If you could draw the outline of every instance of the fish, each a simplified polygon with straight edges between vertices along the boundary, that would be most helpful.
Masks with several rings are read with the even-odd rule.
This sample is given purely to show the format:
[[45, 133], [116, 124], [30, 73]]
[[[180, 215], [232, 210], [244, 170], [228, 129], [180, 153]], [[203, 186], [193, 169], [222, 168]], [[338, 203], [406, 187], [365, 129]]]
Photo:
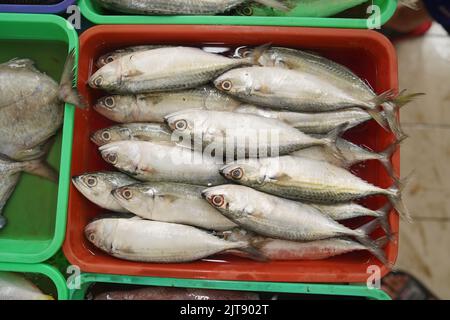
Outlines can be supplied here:
[[183, 146], [161, 143], [156, 143], [144, 141], [122, 141], [105, 145], [99, 148], [99, 149], [104, 160], [124, 172], [141, 181], [158, 182], [174, 182], [198, 185], [209, 186], [222, 184], [227, 181], [220, 175], [219, 170], [223, 165], [223, 160], [195, 151], [193, 151]]
[[233, 229], [236, 225], [203, 200], [201, 193], [205, 187], [192, 185], [162, 182], [138, 184], [131, 185], [116, 189], [112, 193], [115, 199], [126, 209], [142, 218], [164, 222], [184, 224], [205, 229], [222, 231]]
[[93, 300], [174, 300], [243, 300], [260, 300], [258, 293], [221, 290], [214, 290], [190, 288], [160, 287], [142, 287], [142, 288], [130, 290], [123, 290], [103, 292], [95, 296]]
[[20, 178], [22, 172], [26, 172], [34, 175], [39, 176], [54, 182], [58, 182], [58, 173], [42, 159], [21, 162], [17, 162], [7, 158], [7, 157], [0, 155], [0, 230], [5, 227], [7, 222], [5, 218], [2, 214], [2, 212], [5, 207], [7, 202], [12, 195], [16, 186], [19, 182]]
[[27, 59], [14, 59], [0, 65], [0, 153], [12, 159], [20, 161], [33, 160], [41, 157], [42, 145], [54, 135], [62, 125], [64, 113], [64, 102], [71, 103], [81, 107], [84, 105], [72, 84], [74, 63], [74, 52], [68, 56], [64, 69], [60, 84], [44, 73], [40, 72], [34, 65], [34, 61]]
[[[267, 258], [272, 261], [311, 260], [322, 260], [352, 252], [359, 251], [373, 251], [376, 256], [379, 255], [381, 261], [385, 264], [389, 263], [384, 255], [380, 255], [381, 250], [372, 248], [384, 248], [389, 241], [386, 237], [381, 237], [374, 242], [373, 246], [367, 246], [360, 243], [349, 238], [344, 237], [310, 241], [297, 241], [283, 240], [261, 236], [251, 232], [241, 229], [234, 229], [223, 233], [224, 238], [233, 241], [247, 241], [256, 249]], [[372, 221], [358, 229], [365, 233], [369, 234], [376, 229], [376, 221]]]
[[198, 228], [184, 225], [156, 221], [144, 220], [136, 217], [127, 219], [119, 218], [107, 218], [95, 220], [86, 226], [85, 235], [88, 240], [99, 249], [117, 258], [131, 261], [159, 263], [175, 263], [190, 262], [202, 259], [212, 255], [225, 252], [229, 250], [252, 250], [246, 242], [233, 242], [224, 240]]
[[271, 194], [294, 200], [324, 204], [332, 204], [345, 203], [364, 198], [377, 195], [382, 195], [386, 196], [400, 215], [407, 220], [411, 220], [409, 213], [402, 200], [401, 191], [403, 187], [402, 183], [396, 181], [392, 187], [384, 189], [374, 185], [354, 175], [345, 169], [325, 162], [305, 158], [289, 156], [284, 156], [276, 158], [249, 159], [228, 164], [221, 168], [220, 173], [229, 180]]
[[18, 273], [0, 271], [0, 300], [55, 300], [52, 296], [44, 294], [40, 289], [22, 275]]
[[324, 161], [337, 166], [341, 166], [347, 169], [358, 163], [371, 160], [378, 160], [384, 166], [391, 177], [395, 178], [395, 174], [393, 168], [391, 159], [393, 155], [398, 149], [399, 146], [405, 139], [398, 140], [389, 146], [383, 151], [379, 153], [372, 151], [367, 148], [359, 146], [347, 140], [338, 137], [336, 144], [337, 147], [341, 153], [342, 157], [341, 160], [331, 155], [322, 147], [312, 147], [304, 150], [300, 150], [292, 153], [293, 156], [311, 159], [313, 160]]
[[[187, 0], [175, 0], [171, 1], [161, 0], [154, 0], [150, 1], [146, 0], [136, 1], [110, 0], [96, 0], [97, 3], [108, 9], [120, 12], [127, 13], [154, 15], [213, 15], [226, 12], [244, 3], [249, 2], [249, 0], [199, 0], [195, 1]], [[253, 1], [266, 6], [276, 8], [282, 11], [287, 11], [290, 9], [280, 1], [272, 0], [251, 0]]]
[[189, 110], [172, 114], [165, 118], [167, 125], [176, 133], [184, 137], [190, 137], [195, 141], [200, 141], [207, 148], [212, 148], [219, 153], [225, 153], [228, 159], [230, 154], [235, 158], [258, 157], [285, 155], [301, 149], [319, 145], [324, 147], [337, 157], [341, 156], [335, 146], [337, 137], [345, 130], [346, 125], [337, 128], [324, 138], [318, 139], [309, 136], [281, 121], [262, 117], [255, 115], [221, 111]]
[[151, 50], [156, 49], [168, 47], [170, 47], [171, 46], [163, 45], [139, 45], [137, 46], [132, 46], [115, 50], [103, 55], [98, 58], [96, 62], [96, 66], [99, 68], [103, 67], [105, 65], [132, 53]]
[[205, 86], [198, 88], [179, 91], [154, 93], [139, 95], [114, 95], [104, 97], [98, 100], [94, 107], [95, 110], [110, 120], [121, 123], [140, 122], [151, 122], [164, 123], [164, 117], [172, 113], [184, 110], [193, 109], [215, 110], [222, 111], [232, 111], [242, 103], [221, 92], [211, 87]]
[[72, 179], [73, 184], [80, 193], [96, 205], [102, 208], [115, 212], [127, 213], [129, 211], [119, 204], [112, 195], [111, 192], [116, 189], [128, 185], [135, 184], [138, 180], [133, 179], [125, 174], [117, 172], [95, 172], [91, 173], [87, 173], [79, 176], [74, 176]]
[[205, 189], [202, 194], [211, 205], [242, 228], [270, 238], [294, 241], [313, 241], [339, 237], [353, 237], [363, 244], [371, 247], [374, 251], [378, 251], [381, 257], [384, 253], [375, 246], [367, 233], [362, 230], [348, 228], [325, 215], [310, 205], [267, 194], [245, 186], [228, 184]]
[[[328, 79], [345, 90], [358, 92], [362, 96], [377, 96], [370, 84], [359, 77], [347, 67], [319, 55], [313, 53], [290, 48], [277, 47], [273, 47], [265, 50], [259, 57], [258, 61], [261, 66], [270, 67], [279, 67], [308, 73], [319, 77]], [[409, 95], [400, 95], [396, 98], [397, 104], [390, 102], [381, 103], [385, 111], [379, 114], [376, 110], [367, 110], [370, 115], [385, 129], [390, 128], [395, 134], [398, 139], [404, 137], [400, 124], [397, 119], [396, 114], [399, 108], [411, 101], [416, 97], [422, 95], [422, 92]], [[235, 57], [245, 57], [252, 54], [252, 50], [246, 47], [241, 47], [236, 50]]]
[[235, 109], [233, 112], [257, 115], [263, 117], [282, 121], [306, 134], [327, 134], [333, 130], [340, 126], [346, 125], [346, 130], [348, 130], [372, 119], [369, 113], [359, 108], [352, 108], [330, 112], [312, 113], [305, 113], [273, 110], [250, 105], [242, 105]]
[[386, 127], [386, 122], [380, 114], [379, 106], [382, 105], [388, 122], [393, 132], [401, 136], [396, 127], [396, 109], [408, 103], [422, 93], [406, 94], [402, 92], [396, 96], [391, 89], [378, 95], [368, 90], [364, 91], [333, 78], [300, 70], [294, 70], [277, 67], [270, 67], [252, 66], [233, 69], [226, 72], [217, 78], [214, 82], [216, 88], [247, 103], [254, 104], [264, 107], [299, 112], [314, 113], [335, 111], [355, 107], [365, 110], [381, 125]]
[[98, 146], [102, 146], [112, 142], [125, 141], [129, 140], [130, 141], [136, 140], [140, 141], [171, 142], [172, 132], [166, 125], [158, 123], [129, 123], [98, 130], [93, 134], [91, 136], [91, 141], [95, 143]]
[[[189, 47], [169, 47], [137, 52], [122, 57], [104, 66], [95, 72], [88, 81], [91, 88], [99, 89], [118, 94], [136, 94], [191, 89], [208, 83], [221, 74], [236, 67], [252, 65], [256, 57], [252, 56], [244, 59], [235, 59], [216, 54], [206, 52], [199, 48]], [[262, 48], [257, 53], [261, 52]]]

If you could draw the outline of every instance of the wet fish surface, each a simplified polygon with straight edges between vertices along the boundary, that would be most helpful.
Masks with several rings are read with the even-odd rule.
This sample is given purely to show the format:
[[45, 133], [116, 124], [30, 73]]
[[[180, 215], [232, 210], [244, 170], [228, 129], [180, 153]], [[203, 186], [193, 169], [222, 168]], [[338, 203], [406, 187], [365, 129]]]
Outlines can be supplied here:
[[122, 219], [112, 219], [108, 218], [97, 220], [89, 224], [85, 229], [86, 238], [98, 248], [117, 258], [133, 261], [161, 263], [174, 263], [189, 262], [201, 259], [219, 253], [229, 250], [239, 250], [246, 249], [249, 245], [245, 242], [234, 242], [226, 241], [204, 231], [190, 226], [146, 220], [138, 218]]
[[46, 295], [37, 287], [27, 279], [21, 275], [17, 273], [8, 272], [0, 271], [0, 300], [54, 300], [52, 296]]
[[101, 114], [111, 120], [119, 123], [142, 122], [164, 122], [164, 117], [172, 113], [184, 110], [193, 109], [215, 110], [222, 111], [232, 111], [242, 103], [237, 101], [231, 97], [211, 87], [206, 86], [198, 88], [180, 91], [154, 93], [138, 95], [108, 96], [101, 99], [94, 105], [94, 109]]
[[145, 219], [189, 225], [212, 230], [229, 230], [237, 226], [232, 222], [223, 216], [220, 212], [213, 208], [202, 198], [201, 193], [205, 187], [192, 185], [162, 182], [156, 183], [136, 184], [120, 188], [113, 191], [113, 195], [122, 206], [131, 212]]

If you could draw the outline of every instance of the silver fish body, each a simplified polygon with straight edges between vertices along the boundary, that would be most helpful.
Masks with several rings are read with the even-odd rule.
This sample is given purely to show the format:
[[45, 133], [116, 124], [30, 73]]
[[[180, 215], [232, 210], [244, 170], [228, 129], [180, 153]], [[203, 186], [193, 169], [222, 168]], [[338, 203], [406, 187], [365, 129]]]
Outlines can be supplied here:
[[298, 260], [321, 260], [344, 254], [351, 252], [369, 250], [366, 246], [356, 241], [346, 238], [334, 238], [311, 241], [294, 241], [269, 238], [261, 236], [242, 230], [233, 230], [233, 232], [225, 237], [227, 240], [236, 241], [248, 241], [252, 247], [253, 247], [270, 260], [276, 261], [279, 260], [283, 261]]
[[25, 59], [21, 60], [13, 60], [1, 65], [0, 70], [0, 153], [16, 160], [31, 160], [37, 158], [41, 155], [29, 151], [42, 144], [55, 134], [62, 124], [64, 111], [63, 104], [59, 98], [59, 86], [53, 79], [37, 70], [31, 60]]
[[335, 204], [331, 205], [315, 204], [310, 204], [314, 207], [320, 211], [324, 214], [330, 216], [334, 220], [338, 221], [350, 219], [358, 217], [372, 217], [381, 218], [386, 213], [381, 211], [383, 210], [375, 211], [355, 203], [347, 203], [343, 204]]
[[[139, 1], [123, 0], [96, 0], [104, 7], [121, 12], [140, 14], [165, 15], [212, 15], [226, 12], [247, 1], [248, 0], [198, 0], [194, 1], [190, 0], [174, 0], [170, 1], [162, 0], [143, 0]], [[285, 10], [285, 6], [277, 1], [257, 0], [257, 2]]]
[[223, 216], [220, 212], [213, 208], [202, 198], [201, 193], [205, 187], [192, 185], [162, 182], [157, 183], [136, 184], [120, 188], [113, 191], [113, 195], [122, 206], [131, 212], [145, 219], [174, 223], [184, 224], [211, 230], [229, 230], [237, 226], [232, 222]]
[[295, 200], [327, 204], [341, 203], [376, 195], [385, 195], [391, 199], [399, 197], [399, 192], [396, 188], [384, 189], [373, 185], [356, 176], [344, 169], [325, 162], [298, 157], [285, 156], [277, 158], [251, 159], [245, 162], [230, 164], [221, 169], [223, 175], [233, 181], [272, 194]]
[[360, 237], [365, 236], [361, 232], [349, 229], [330, 218], [311, 206], [302, 203], [281, 198], [257, 191], [245, 186], [233, 185], [225, 185], [206, 189], [203, 193], [204, 196], [212, 206], [221, 211], [224, 215], [243, 228], [265, 236], [279, 239], [299, 241], [305, 241], [318, 240], [342, 236], [351, 236]]
[[280, 120], [291, 126], [296, 128], [306, 134], [326, 134], [340, 126], [347, 125], [347, 130], [365, 122], [373, 118], [367, 112], [361, 109], [355, 108], [348, 109], [330, 112], [312, 113], [305, 113], [273, 110], [249, 105], [244, 105], [237, 108], [234, 112], [252, 114], [268, 118]]
[[230, 242], [219, 238], [199, 229], [189, 226], [155, 221], [145, 220], [138, 218], [133, 218], [129, 219], [100, 219], [93, 222], [86, 226], [85, 231], [86, 238], [98, 248], [117, 258], [133, 261], [160, 263], [174, 263], [189, 262], [205, 258], [209, 256], [229, 250], [237, 250], [245, 248], [249, 245], [245, 242]]
[[137, 46], [132, 46], [120, 49], [115, 50], [103, 55], [98, 58], [96, 64], [98, 68], [100, 68], [107, 64], [119, 59], [124, 56], [128, 55], [132, 53], [150, 50], [168, 47], [170, 47], [166, 45], [141, 45]]
[[153, 93], [140, 95], [118, 96], [108, 96], [99, 100], [94, 107], [95, 110], [106, 117], [116, 122], [124, 123], [137, 122], [164, 122], [164, 117], [172, 113], [184, 110], [193, 109], [215, 110], [222, 111], [232, 111], [242, 103], [221, 92], [213, 88], [207, 86], [194, 89], [180, 91]]
[[110, 210], [114, 212], [120, 212], [125, 213], [129, 211], [121, 206], [111, 194], [112, 191], [118, 188], [136, 183], [137, 181], [122, 173], [116, 172], [96, 172], [94, 173], [89, 173], [71, 178], [72, 182], [79, 192], [83, 194], [89, 200], [102, 208]]
[[225, 179], [220, 175], [219, 170], [222, 165], [222, 160], [193, 151], [185, 147], [177, 146], [170, 144], [156, 143], [144, 141], [122, 141], [113, 143], [100, 147], [100, 151], [104, 160], [113, 165], [120, 170], [125, 172], [142, 181], [159, 182], [174, 182], [210, 186], [224, 183]]
[[283, 109], [298, 112], [321, 112], [334, 111], [354, 107], [358, 107], [370, 110], [376, 109], [380, 103], [377, 96], [371, 93], [366, 93], [359, 90], [350, 90], [341, 86], [340, 82], [321, 76], [302, 71], [273, 67], [244, 67], [229, 71], [217, 78], [214, 83], [218, 89], [228, 93], [245, 102], [275, 109]]
[[102, 67], [89, 78], [89, 85], [93, 88], [102, 89], [110, 92], [122, 94], [134, 94], [189, 89], [204, 85], [226, 71], [237, 67], [254, 64], [252, 59], [233, 59], [220, 55], [206, 52], [198, 48], [188, 47], [170, 47], [137, 52], [122, 57]]
[[307, 135], [283, 122], [276, 119], [266, 118], [251, 114], [220, 111], [188, 110], [189, 111], [180, 112], [167, 116], [166, 121], [170, 128], [180, 135], [191, 137], [196, 141], [201, 141], [205, 147], [212, 147], [218, 150], [223, 150], [227, 156], [232, 154], [234, 158], [241, 159], [245, 157], [255, 158], [260, 157], [283, 155], [291, 153], [295, 150], [303, 149], [318, 145], [330, 147], [330, 145], [334, 146], [334, 140], [329, 138], [318, 139]]
[[0, 271], [0, 301], [5, 300], [54, 300], [51, 296], [46, 295], [37, 287], [27, 279], [20, 274], [16, 273]]
[[109, 143], [121, 141], [131, 141], [135, 140], [142, 141], [170, 142], [171, 140], [172, 133], [166, 125], [158, 123], [131, 123], [127, 124], [119, 125], [99, 130], [92, 135], [91, 139], [96, 145], [101, 146]]

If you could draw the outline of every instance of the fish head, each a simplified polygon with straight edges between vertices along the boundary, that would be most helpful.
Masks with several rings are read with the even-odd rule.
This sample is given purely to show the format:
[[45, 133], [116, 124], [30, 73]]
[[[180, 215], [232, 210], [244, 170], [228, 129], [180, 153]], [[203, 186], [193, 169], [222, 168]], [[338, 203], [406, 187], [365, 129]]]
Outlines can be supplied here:
[[108, 163], [125, 172], [132, 174], [136, 173], [141, 157], [141, 153], [139, 147], [139, 141], [118, 141], [100, 147], [99, 150], [103, 159]]
[[118, 219], [112, 219], [106, 218], [104, 219], [100, 219], [93, 221], [86, 226], [84, 230], [85, 235], [86, 239], [98, 248], [106, 252], [111, 253], [113, 248], [114, 234], [118, 223]]
[[219, 90], [235, 96], [247, 95], [252, 92], [253, 82], [251, 70], [253, 68], [240, 68], [238, 69], [233, 69], [229, 71], [217, 78], [214, 82], [215, 87]]
[[74, 186], [84, 195], [89, 198], [92, 197], [102, 197], [104, 193], [111, 189], [111, 183], [107, 179], [106, 175], [100, 172], [96, 173], [89, 173], [78, 176], [74, 176], [72, 179]]
[[97, 131], [91, 135], [91, 141], [95, 143], [98, 146], [102, 146], [114, 142], [121, 141], [132, 140], [132, 133], [130, 129], [124, 126], [117, 126], [109, 128], [103, 129]]
[[118, 71], [120, 66], [116, 60], [104, 66], [95, 72], [89, 79], [88, 83], [90, 87], [96, 89], [100, 89], [108, 91], [113, 91], [121, 86], [122, 80], [122, 76]]
[[224, 185], [220, 186], [214, 187], [207, 189], [202, 192], [202, 197], [215, 208], [221, 212], [229, 219], [234, 220], [241, 218], [247, 214], [246, 207], [248, 203], [247, 196], [246, 187], [235, 185]]
[[221, 175], [225, 177], [228, 180], [244, 185], [253, 185], [257, 181], [261, 180], [263, 178], [263, 174], [261, 172], [261, 166], [260, 162], [256, 159], [246, 159], [248, 160], [239, 161], [229, 164], [221, 168], [220, 171]]
[[117, 60], [118, 57], [116, 53], [114, 52], [110, 52], [112, 53], [108, 53], [101, 56], [97, 59], [96, 65], [98, 68], [102, 68], [104, 66]]
[[138, 109], [137, 103], [137, 99], [135, 96], [131, 96], [123, 95], [125, 96], [115, 95], [111, 95], [102, 98], [98, 100], [94, 106], [94, 108], [97, 112], [110, 119], [117, 122], [129, 122], [133, 120], [133, 111]]
[[202, 132], [204, 128], [209, 116], [207, 111], [199, 110], [187, 110], [173, 113], [165, 117], [165, 121], [169, 128], [174, 132], [178, 134], [184, 134], [189, 135], [197, 131]]
[[112, 191], [112, 194], [119, 203], [122, 206], [130, 212], [139, 213], [143, 207], [149, 208], [153, 207], [153, 202], [155, 195], [154, 189], [152, 187], [145, 184], [133, 184], [116, 189]]

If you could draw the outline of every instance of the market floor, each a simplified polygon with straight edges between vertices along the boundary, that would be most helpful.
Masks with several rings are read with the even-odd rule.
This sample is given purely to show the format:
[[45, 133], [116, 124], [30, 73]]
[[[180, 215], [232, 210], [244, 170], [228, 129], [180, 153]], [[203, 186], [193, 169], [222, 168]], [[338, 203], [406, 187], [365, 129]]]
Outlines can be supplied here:
[[397, 44], [399, 59], [400, 87], [412, 92], [426, 92], [426, 96], [419, 99], [403, 109], [401, 115], [404, 130], [411, 137], [403, 144], [401, 165], [403, 177], [413, 172], [411, 180], [404, 192], [404, 197], [414, 219], [414, 223], [403, 222], [401, 226], [399, 259], [397, 265], [398, 269], [409, 272], [418, 278], [434, 293], [441, 299], [450, 299], [450, 172], [449, 167], [450, 155], [450, 38], [440, 26], [435, 25], [425, 37], [404, 41]]

